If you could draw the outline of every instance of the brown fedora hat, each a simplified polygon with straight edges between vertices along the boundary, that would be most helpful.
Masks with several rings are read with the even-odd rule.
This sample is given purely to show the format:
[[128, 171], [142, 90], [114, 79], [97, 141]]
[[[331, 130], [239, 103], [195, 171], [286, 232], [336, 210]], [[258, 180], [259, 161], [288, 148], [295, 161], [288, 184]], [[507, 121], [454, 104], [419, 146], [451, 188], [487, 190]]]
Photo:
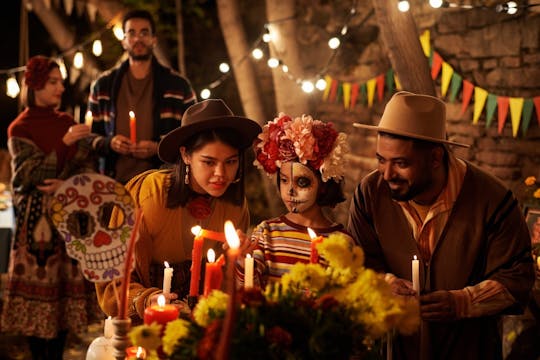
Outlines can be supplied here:
[[209, 99], [191, 105], [183, 114], [181, 126], [171, 131], [163, 137], [158, 146], [158, 155], [162, 161], [170, 163], [176, 163], [180, 157], [179, 147], [182, 146], [187, 139], [201, 131], [220, 128], [231, 128], [239, 133], [238, 146], [241, 150], [251, 146], [255, 138], [262, 130], [260, 125], [253, 120], [245, 117], [235, 116], [228, 106], [220, 99]]
[[446, 139], [446, 107], [444, 102], [436, 97], [426, 95], [416, 94], [404, 91], [400, 91], [393, 95], [386, 105], [385, 109], [378, 126], [354, 123], [353, 126], [401, 136], [433, 142], [449, 144], [464, 147], [469, 147], [469, 145], [451, 141]]

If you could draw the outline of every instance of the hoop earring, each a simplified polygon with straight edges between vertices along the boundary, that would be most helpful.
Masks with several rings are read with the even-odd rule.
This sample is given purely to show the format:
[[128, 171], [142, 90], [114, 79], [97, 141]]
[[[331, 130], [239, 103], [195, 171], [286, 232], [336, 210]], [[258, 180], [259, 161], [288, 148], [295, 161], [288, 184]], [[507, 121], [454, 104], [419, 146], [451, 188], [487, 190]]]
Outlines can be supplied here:
[[238, 172], [236, 180], [235, 178], [231, 183], [235, 184], [239, 182], [240, 182], [240, 181], [242, 177], [242, 171], [241, 168]]
[[184, 183], [184, 184], [188, 185], [190, 181], [189, 182], [189, 177], [190, 169], [189, 164], [186, 164], [185, 172]]

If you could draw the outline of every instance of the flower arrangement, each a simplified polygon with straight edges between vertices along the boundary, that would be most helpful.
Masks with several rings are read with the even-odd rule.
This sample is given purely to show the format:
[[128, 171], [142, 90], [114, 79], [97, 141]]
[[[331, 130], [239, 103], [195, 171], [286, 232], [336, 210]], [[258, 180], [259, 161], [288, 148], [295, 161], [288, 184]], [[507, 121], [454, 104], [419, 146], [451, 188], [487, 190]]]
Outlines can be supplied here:
[[[236, 294], [237, 316], [231, 342], [230, 359], [256, 358], [261, 359], [293, 359], [348, 358], [352, 355], [363, 356], [373, 355], [375, 341], [392, 329], [408, 334], [415, 332], [420, 322], [418, 300], [394, 296], [382, 275], [363, 267], [364, 255], [360, 247], [352, 246], [344, 236], [336, 233], [331, 235], [316, 247], [326, 262], [326, 266], [318, 264], [297, 264], [276, 283], [268, 285], [264, 291], [257, 289], [244, 290]], [[145, 347], [155, 360], [159, 345], [170, 360], [181, 359], [213, 359], [218, 342], [229, 295], [215, 290], [206, 298], [200, 300], [189, 319], [179, 319], [168, 323], [160, 343], [160, 329], [154, 325], [144, 325], [134, 328], [129, 334], [134, 345]]]
[[349, 152], [346, 133], [337, 133], [332, 123], [325, 123], [319, 120], [315, 120], [309, 115], [293, 118], [280, 112], [278, 117], [264, 126], [262, 133], [258, 135], [255, 146], [256, 159], [253, 164], [263, 170], [269, 175], [275, 174], [284, 162], [296, 161], [320, 171], [323, 181], [333, 178], [337, 183], [343, 178], [346, 166], [345, 154]]
[[540, 183], [535, 176], [530, 176], [526, 178], [524, 182], [526, 186], [526, 191], [528, 195], [530, 198], [526, 200], [527, 205], [528, 204], [535, 205], [539, 205], [540, 207]]

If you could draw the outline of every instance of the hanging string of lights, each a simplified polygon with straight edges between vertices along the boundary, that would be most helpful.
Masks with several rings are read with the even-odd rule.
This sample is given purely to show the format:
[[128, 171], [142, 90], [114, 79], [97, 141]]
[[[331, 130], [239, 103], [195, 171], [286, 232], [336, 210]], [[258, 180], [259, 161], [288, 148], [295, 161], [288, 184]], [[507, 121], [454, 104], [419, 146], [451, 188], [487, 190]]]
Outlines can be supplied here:
[[[483, 5], [479, 6], [468, 4], [460, 4], [444, 0], [429, 0], [430, 6], [434, 8], [445, 8], [478, 9], [482, 9], [493, 10], [498, 13], [504, 13], [510, 15], [514, 15], [521, 9], [532, 8], [530, 7], [540, 6], [540, 4], [519, 4], [514, 1], [509, 1], [505, 3], [498, 4], [494, 6], [485, 6]], [[398, 0], [397, 7], [402, 12], [407, 12], [410, 8], [410, 4], [408, 0]]]

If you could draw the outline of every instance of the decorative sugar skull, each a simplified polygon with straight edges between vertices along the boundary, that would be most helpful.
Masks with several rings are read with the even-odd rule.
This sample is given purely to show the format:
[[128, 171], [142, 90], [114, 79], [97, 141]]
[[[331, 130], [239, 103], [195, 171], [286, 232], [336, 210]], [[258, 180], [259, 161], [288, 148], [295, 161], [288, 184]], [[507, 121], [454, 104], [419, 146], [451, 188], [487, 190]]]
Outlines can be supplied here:
[[50, 211], [53, 222], [65, 240], [67, 253], [71, 257], [78, 260], [84, 275], [90, 281], [95, 282], [110, 281], [124, 276], [126, 251], [135, 220], [133, 199], [123, 185], [104, 175], [86, 173], [74, 176], [66, 180], [56, 192]]

